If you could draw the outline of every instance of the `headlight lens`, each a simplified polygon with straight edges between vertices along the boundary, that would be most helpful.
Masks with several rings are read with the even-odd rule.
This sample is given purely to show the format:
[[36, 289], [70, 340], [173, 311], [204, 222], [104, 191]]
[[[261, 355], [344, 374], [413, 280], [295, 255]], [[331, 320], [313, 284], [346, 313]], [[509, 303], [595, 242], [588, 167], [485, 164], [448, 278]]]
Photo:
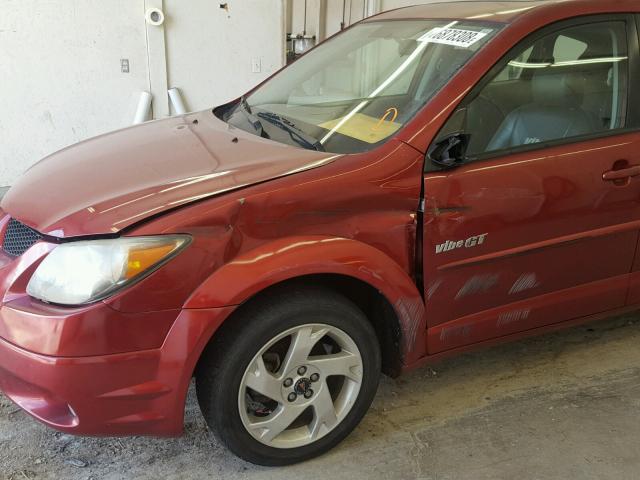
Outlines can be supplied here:
[[81, 305], [103, 299], [126, 285], [145, 277], [174, 256], [190, 243], [190, 237], [185, 235], [136, 237], [101, 240], [71, 242], [60, 245], [50, 252], [36, 270], [27, 287], [27, 293], [31, 296], [46, 302], [64, 305]]

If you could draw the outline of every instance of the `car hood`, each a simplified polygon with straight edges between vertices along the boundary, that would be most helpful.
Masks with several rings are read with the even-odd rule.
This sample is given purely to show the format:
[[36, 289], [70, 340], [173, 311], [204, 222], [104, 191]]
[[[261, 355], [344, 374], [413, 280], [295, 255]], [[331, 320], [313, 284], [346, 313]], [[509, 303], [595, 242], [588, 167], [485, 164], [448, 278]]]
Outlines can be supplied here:
[[110, 133], [73, 145], [46, 158], [30, 168], [3, 198], [0, 206], [6, 213], [43, 234], [59, 237], [68, 237], [116, 233], [150, 216], [199, 200], [225, 192], [323, 165], [335, 159], [335, 155], [298, 148], [270, 141], [230, 126], [218, 119], [209, 111], [152, 122]]

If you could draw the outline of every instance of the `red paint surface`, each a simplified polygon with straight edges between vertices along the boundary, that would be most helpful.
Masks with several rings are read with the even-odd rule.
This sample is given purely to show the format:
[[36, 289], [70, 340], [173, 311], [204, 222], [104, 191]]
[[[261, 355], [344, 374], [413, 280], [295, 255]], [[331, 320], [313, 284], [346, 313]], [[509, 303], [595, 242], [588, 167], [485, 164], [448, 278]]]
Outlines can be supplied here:
[[76, 357], [44, 356], [27, 351], [4, 340], [0, 340], [0, 389], [21, 407], [36, 418], [57, 429], [85, 435], [126, 435], [130, 434], [177, 435], [182, 432], [184, 404], [189, 383], [198, 358], [211, 335], [233, 308], [229, 308], [192, 311], [186, 310], [178, 315], [162, 346], [158, 348], [121, 354]]
[[[367, 153], [334, 157], [274, 143], [228, 127], [207, 112], [151, 123], [100, 137], [59, 152], [32, 168], [1, 202], [0, 236], [9, 215], [52, 237], [115, 234], [135, 236], [168, 233], [189, 233], [194, 241], [184, 252], [142, 281], [104, 301], [80, 308], [61, 308], [34, 301], [24, 293], [31, 274], [54, 246], [54, 239], [42, 240], [17, 260], [0, 253], [0, 388], [21, 407], [50, 426], [75, 433], [120, 435], [131, 434], [177, 435], [181, 432], [185, 397], [194, 367], [205, 345], [237, 305], [270, 286], [303, 275], [329, 273], [353, 277], [379, 290], [394, 308], [401, 331], [400, 353], [406, 369], [475, 347], [581, 322], [640, 303], [640, 260], [636, 254], [640, 224], [640, 180], [634, 179], [622, 188], [601, 178], [618, 159], [640, 166], [640, 134], [632, 133], [493, 159], [445, 172], [423, 174], [424, 153], [438, 130], [466, 93], [507, 50], [532, 31], [557, 20], [594, 13], [638, 11], [637, 2], [626, 0], [613, 3], [579, 0], [569, 2], [465, 3], [393, 11], [377, 18], [422, 17], [463, 17], [495, 13], [491, 19], [509, 23], [428, 105], [389, 142]], [[415, 264], [416, 231], [423, 228], [425, 292], [418, 291]], [[487, 233], [484, 243], [476, 247], [456, 249], [435, 255], [436, 245]], [[424, 225], [415, 224], [422, 184], [426, 202]]]
[[[426, 175], [425, 250], [424, 262], [427, 291], [434, 289], [425, 304], [433, 327], [429, 333], [429, 352], [434, 353], [521, 330], [525, 330], [624, 306], [640, 225], [640, 182], [633, 181], [623, 188], [603, 180], [602, 176], [617, 160], [624, 159], [633, 164], [640, 164], [640, 134], [628, 134], [602, 139], [574, 143], [569, 146], [542, 149], [470, 164], [450, 172]], [[435, 247], [446, 240], [463, 239], [480, 233], [489, 235], [482, 245], [435, 254]]]
[[2, 208], [41, 233], [59, 237], [116, 233], [148, 217], [215, 194], [270, 179], [333, 159], [331, 154], [292, 148], [286, 145], [270, 141], [229, 126], [212, 115], [209, 110], [201, 113], [142, 124], [87, 140], [49, 156], [32, 167], [10, 190], [2, 200]]

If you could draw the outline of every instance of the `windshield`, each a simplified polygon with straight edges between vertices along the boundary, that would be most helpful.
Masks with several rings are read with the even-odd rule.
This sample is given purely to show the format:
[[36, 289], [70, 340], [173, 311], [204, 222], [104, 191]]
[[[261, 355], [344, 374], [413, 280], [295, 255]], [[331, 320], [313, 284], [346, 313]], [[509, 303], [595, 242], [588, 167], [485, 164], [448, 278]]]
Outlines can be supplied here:
[[246, 98], [215, 113], [233, 125], [261, 136], [300, 147], [336, 153], [355, 153], [368, 150], [388, 139], [413, 117], [427, 102], [498, 30], [498, 25], [484, 22], [428, 20], [398, 20], [361, 23], [319, 46], [270, 79]]

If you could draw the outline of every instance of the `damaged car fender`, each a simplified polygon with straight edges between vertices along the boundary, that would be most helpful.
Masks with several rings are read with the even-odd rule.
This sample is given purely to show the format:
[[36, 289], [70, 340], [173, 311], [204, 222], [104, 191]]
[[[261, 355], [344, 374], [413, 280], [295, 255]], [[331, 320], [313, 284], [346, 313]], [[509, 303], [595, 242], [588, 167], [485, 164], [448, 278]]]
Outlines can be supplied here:
[[220, 268], [204, 281], [185, 304], [185, 308], [192, 309], [213, 308], [241, 304], [268, 288], [288, 280], [311, 275], [326, 274], [341, 275], [354, 278], [366, 283], [380, 292], [394, 309], [401, 332], [401, 352], [405, 364], [425, 354], [420, 350], [425, 343], [416, 337], [423, 335], [426, 330], [425, 312], [423, 300], [413, 280], [399, 265], [381, 251], [369, 245], [352, 239], [326, 236], [297, 236], [275, 240], [243, 254]]

